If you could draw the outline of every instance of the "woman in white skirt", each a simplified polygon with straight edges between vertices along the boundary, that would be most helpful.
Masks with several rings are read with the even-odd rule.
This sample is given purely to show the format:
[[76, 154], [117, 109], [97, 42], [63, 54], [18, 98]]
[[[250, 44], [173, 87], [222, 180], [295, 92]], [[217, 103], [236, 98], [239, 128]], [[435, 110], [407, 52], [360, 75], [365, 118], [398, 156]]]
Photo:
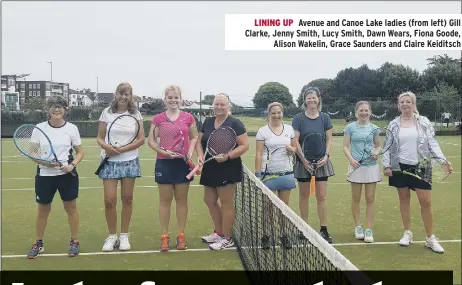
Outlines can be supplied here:
[[[368, 101], [359, 101], [355, 107], [355, 115], [357, 120], [347, 125], [344, 130], [344, 141], [343, 146], [344, 152], [349, 162], [348, 172], [355, 170], [346, 180], [351, 183], [352, 191], [352, 202], [351, 206], [355, 227], [354, 233], [356, 239], [365, 241], [370, 243], [374, 241], [373, 237], [372, 226], [374, 218], [375, 206], [375, 191], [377, 182], [381, 182], [381, 176], [379, 166], [377, 162], [377, 156], [373, 156], [360, 164], [358, 162], [363, 157], [364, 147], [364, 142], [367, 136], [378, 127], [370, 122], [371, 107]], [[365, 190], [366, 210], [366, 229], [363, 230], [360, 219], [360, 204], [363, 185]], [[377, 136], [372, 143], [377, 147], [381, 147]]]

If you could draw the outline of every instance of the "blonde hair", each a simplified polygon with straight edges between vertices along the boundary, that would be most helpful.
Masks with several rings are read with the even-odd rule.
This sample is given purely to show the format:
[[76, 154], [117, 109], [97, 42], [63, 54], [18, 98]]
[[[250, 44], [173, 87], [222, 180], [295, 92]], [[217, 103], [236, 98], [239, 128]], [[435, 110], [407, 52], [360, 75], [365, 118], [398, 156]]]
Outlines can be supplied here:
[[116, 95], [121, 93], [124, 92], [128, 92], [131, 96], [129, 101], [127, 105], [127, 108], [130, 114], [134, 114], [137, 108], [133, 100], [133, 90], [132, 86], [128, 83], [126, 82], [122, 82], [124, 83], [121, 83], [117, 86], [116, 91], [114, 95], [114, 98], [111, 104], [110, 110], [113, 114], [117, 112], [118, 105], [116, 97]]
[[414, 108], [413, 113], [419, 115], [419, 113], [417, 109], [417, 102], [416, 95], [413, 93], [409, 91], [402, 93], [398, 96], [398, 107], [401, 112], [400, 103], [400, 99], [405, 96], [409, 96], [411, 98], [411, 102], [414, 104]]
[[306, 101], [306, 97], [311, 94], [315, 94], [319, 100], [318, 105], [318, 111], [321, 111], [322, 107], [322, 101], [320, 91], [317, 87], [309, 87], [303, 94], [304, 101], [303, 105], [305, 108], [306, 110], [307, 106]]
[[168, 94], [170, 92], [176, 92], [180, 97], [181, 99], [182, 95], [182, 91], [181, 90], [178, 86], [172, 85], [168, 86], [164, 91], [164, 99]]
[[267, 108], [267, 118], [268, 122], [270, 118], [270, 113], [272, 108], [278, 106], [280, 107], [282, 112], [284, 112], [284, 108], [282, 104], [278, 102], [273, 102], [269, 104]]
[[356, 103], [355, 108], [355, 116], [358, 120], [358, 110], [361, 105], [368, 105], [369, 109], [369, 111], [371, 111], [372, 113], [371, 104], [367, 101], [360, 101]]
[[228, 115], [232, 115], [231, 108], [232, 110], [232, 107], [229, 95], [225, 93], [217, 93], [219, 94], [215, 95], [214, 102], [216, 98], [220, 96], [221, 97], [225, 97], [227, 99], [229, 107]]

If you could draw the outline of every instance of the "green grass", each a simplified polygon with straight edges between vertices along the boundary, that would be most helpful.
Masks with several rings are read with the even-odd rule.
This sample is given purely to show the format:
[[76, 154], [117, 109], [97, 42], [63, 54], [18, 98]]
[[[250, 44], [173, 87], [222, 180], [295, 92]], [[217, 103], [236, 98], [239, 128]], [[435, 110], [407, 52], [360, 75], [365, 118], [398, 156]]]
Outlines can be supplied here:
[[[203, 201], [203, 188], [199, 186], [197, 176], [190, 189], [187, 240], [189, 249], [205, 249], [201, 251], [112, 255], [83, 255], [73, 259], [61, 256], [39, 258], [35, 260], [28, 260], [24, 257], [35, 236], [36, 205], [34, 201], [34, 181], [35, 165], [19, 155], [10, 139], [3, 139], [2, 144], [2, 270], [36, 270], [104, 270], [163, 270], [243, 270], [242, 264], [235, 250], [216, 252], [206, 250], [208, 246], [200, 242], [200, 236], [211, 233], [212, 225], [207, 208]], [[456, 172], [442, 184], [436, 184], [432, 193], [436, 236], [442, 240], [459, 240], [442, 244], [446, 251], [443, 255], [434, 253], [424, 247], [422, 243], [416, 243], [408, 248], [399, 247], [397, 243], [403, 232], [396, 191], [385, 183], [377, 185], [376, 212], [374, 230], [376, 244], [364, 244], [355, 240], [352, 234], [353, 224], [350, 207], [351, 195], [350, 186], [345, 183], [344, 175], [348, 166], [340, 147], [342, 138], [334, 137], [332, 157], [336, 175], [330, 179], [327, 198], [329, 209], [329, 229], [339, 251], [354, 263], [359, 269], [421, 270], [439, 269], [454, 270], [454, 283], [461, 283], [461, 240], [460, 150], [461, 136], [438, 138], [445, 153], [453, 163]], [[81, 190], [78, 205], [81, 221], [80, 231], [81, 253], [100, 253], [103, 242], [107, 235], [104, 213], [102, 183], [94, 174], [99, 158], [99, 149], [93, 139], [83, 139], [86, 156], [79, 168]], [[140, 152], [143, 177], [137, 180], [134, 198], [134, 210], [130, 228], [132, 251], [156, 251], [159, 246], [158, 197], [156, 185], [153, 178], [155, 153], [144, 144]], [[47, 254], [61, 254], [66, 252], [70, 236], [66, 217], [59, 195], [56, 195], [44, 239]], [[412, 227], [416, 241], [424, 241], [425, 234], [416, 197], [412, 194]], [[255, 137], [250, 137], [250, 150], [244, 155], [244, 163], [253, 170], [255, 148]], [[315, 199], [310, 199], [310, 226], [319, 230]], [[298, 188], [291, 195], [290, 205], [298, 214]], [[172, 210], [171, 232], [176, 233], [176, 217]], [[366, 211], [362, 200], [362, 216]], [[356, 243], [360, 245], [345, 245], [345, 243]], [[380, 242], [392, 242], [392, 244], [380, 244]], [[9, 255], [22, 255], [13, 258]]]

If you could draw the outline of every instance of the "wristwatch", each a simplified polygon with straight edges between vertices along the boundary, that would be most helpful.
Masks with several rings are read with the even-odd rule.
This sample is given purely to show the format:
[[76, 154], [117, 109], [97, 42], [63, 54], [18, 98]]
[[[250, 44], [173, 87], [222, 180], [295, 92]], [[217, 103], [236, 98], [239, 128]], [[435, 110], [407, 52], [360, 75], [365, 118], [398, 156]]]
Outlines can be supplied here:
[[77, 165], [73, 162], [69, 163], [72, 165], [73, 165], [74, 169], [76, 166]]
[[328, 152], [326, 152], [327, 157], [330, 158], [330, 156]]

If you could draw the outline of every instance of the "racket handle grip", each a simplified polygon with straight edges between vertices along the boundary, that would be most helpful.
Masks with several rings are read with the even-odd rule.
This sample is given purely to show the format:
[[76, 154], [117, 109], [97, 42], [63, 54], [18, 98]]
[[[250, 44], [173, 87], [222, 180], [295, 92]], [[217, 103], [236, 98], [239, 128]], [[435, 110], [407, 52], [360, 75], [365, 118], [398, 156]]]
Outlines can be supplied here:
[[187, 179], [191, 179], [192, 176], [198, 171], [199, 167], [200, 166], [196, 166], [186, 177]]
[[310, 190], [312, 195], [315, 195], [315, 183], [316, 179], [314, 175], [311, 176], [311, 181]]
[[99, 166], [95, 173], [97, 175], [99, 175], [100, 172], [108, 160], [109, 158], [109, 156], [106, 156], [105, 158]]
[[[192, 167], [192, 169], [196, 168], [196, 165], [189, 160], [187, 162], [191, 169]], [[200, 171], [198, 169], [196, 173], [198, 175], [200, 175]]]

